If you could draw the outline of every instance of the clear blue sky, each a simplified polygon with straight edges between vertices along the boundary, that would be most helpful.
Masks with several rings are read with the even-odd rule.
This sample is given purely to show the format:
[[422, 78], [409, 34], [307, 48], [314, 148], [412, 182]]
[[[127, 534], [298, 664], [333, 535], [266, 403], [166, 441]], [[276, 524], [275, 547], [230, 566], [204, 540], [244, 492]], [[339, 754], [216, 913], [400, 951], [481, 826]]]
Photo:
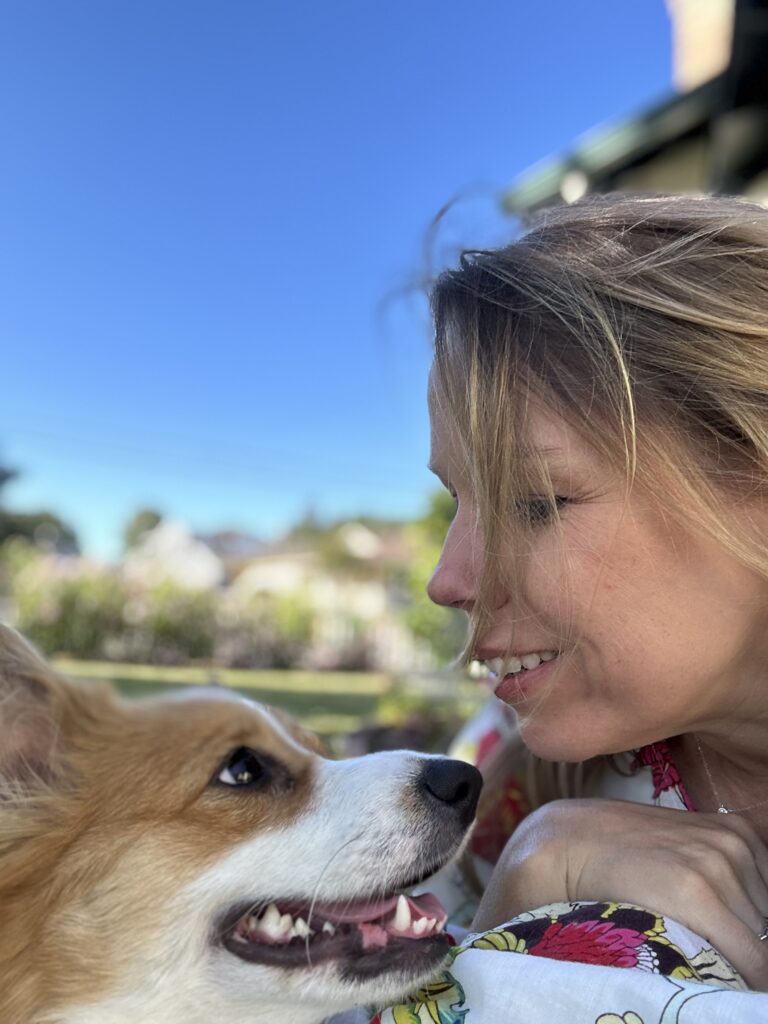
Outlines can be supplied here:
[[0, 458], [23, 474], [7, 491], [7, 503], [18, 510], [53, 509], [74, 525], [87, 551], [107, 558], [117, 553], [121, 527], [136, 507], [149, 504], [202, 530], [233, 526], [273, 536], [311, 505], [322, 515], [417, 515], [434, 484], [426, 469], [428, 432], [424, 401], [429, 342], [422, 306], [413, 296], [383, 301], [421, 276], [426, 225], [442, 204], [457, 193], [465, 196], [446, 221], [440, 250], [502, 238], [507, 226], [496, 214], [496, 196], [518, 173], [598, 123], [654, 103], [671, 90], [670, 30], [663, 1], [489, 0], [415, 0], [305, 2], [244, 0], [7, 0], [0, 7], [0, 329], [3, 385], [0, 406]]

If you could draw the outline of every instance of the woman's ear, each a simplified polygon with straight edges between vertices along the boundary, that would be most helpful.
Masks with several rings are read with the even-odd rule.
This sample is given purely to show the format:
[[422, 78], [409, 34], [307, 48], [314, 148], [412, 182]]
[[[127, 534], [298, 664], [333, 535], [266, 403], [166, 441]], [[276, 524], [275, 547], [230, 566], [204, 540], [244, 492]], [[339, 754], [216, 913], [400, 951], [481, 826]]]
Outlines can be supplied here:
[[58, 757], [59, 725], [66, 692], [66, 683], [57, 676], [35, 650], [15, 631], [0, 623], [0, 783], [7, 793], [39, 783], [50, 785], [58, 774]]

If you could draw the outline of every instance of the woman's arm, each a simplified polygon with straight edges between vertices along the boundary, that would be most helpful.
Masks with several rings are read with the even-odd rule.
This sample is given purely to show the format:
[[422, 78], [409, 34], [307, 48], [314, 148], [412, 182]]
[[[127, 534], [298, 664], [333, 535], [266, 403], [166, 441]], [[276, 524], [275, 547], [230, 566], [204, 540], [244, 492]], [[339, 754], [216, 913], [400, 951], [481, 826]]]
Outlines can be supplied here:
[[473, 930], [490, 929], [530, 908], [567, 900], [604, 900], [627, 901], [669, 916], [710, 941], [734, 966], [753, 989], [768, 990], [768, 941], [758, 941], [768, 915], [768, 852], [748, 822], [736, 815], [697, 814], [613, 800], [568, 800], [549, 803], [526, 818], [515, 831], [498, 862], [473, 922]]

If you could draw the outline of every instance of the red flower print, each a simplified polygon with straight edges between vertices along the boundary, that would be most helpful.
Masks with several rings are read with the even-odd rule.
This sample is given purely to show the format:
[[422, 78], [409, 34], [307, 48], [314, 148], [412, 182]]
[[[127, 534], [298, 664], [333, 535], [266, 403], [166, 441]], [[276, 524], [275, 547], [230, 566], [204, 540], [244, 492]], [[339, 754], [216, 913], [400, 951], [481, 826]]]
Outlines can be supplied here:
[[538, 942], [529, 948], [530, 955], [559, 960], [618, 967], [634, 967], [638, 965], [640, 948], [646, 942], [646, 936], [634, 930], [618, 927], [610, 921], [599, 920], [567, 923], [555, 922], [549, 926]]

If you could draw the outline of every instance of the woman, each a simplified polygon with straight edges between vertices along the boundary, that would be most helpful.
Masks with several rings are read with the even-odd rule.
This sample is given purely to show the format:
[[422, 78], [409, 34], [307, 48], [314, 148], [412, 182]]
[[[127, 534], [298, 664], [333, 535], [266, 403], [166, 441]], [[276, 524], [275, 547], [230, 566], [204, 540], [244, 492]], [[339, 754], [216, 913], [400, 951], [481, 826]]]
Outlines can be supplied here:
[[[591, 924], [615, 920], [614, 902], [661, 922], [654, 965], [624, 964], [682, 980], [680, 1004], [706, 990], [700, 981], [768, 991], [768, 211], [733, 198], [597, 197], [549, 212], [514, 244], [496, 251], [464, 253], [459, 269], [444, 273], [435, 284], [432, 299], [437, 339], [429, 389], [433, 469], [458, 503], [429, 592], [437, 604], [465, 609], [472, 623], [467, 657], [486, 663], [507, 723], [495, 722], [496, 745], [484, 764], [492, 809], [527, 750], [534, 758], [528, 785], [562, 762], [560, 793], [518, 824], [526, 801], [519, 795], [505, 830], [513, 832], [498, 858], [472, 928], [491, 929], [518, 916], [512, 945], [521, 940], [521, 921], [541, 920], [536, 907], [572, 901], [549, 915], [549, 923], [585, 923], [585, 907], [593, 907]], [[695, 1020], [768, 1020], [768, 997], [718, 993], [725, 1005], [702, 999]], [[553, 1022], [597, 1019], [585, 1012], [584, 967], [556, 964], [563, 1007], [540, 1018]], [[609, 972], [618, 1017], [607, 1011], [597, 1020], [663, 1019], [633, 1006], [637, 971]], [[704, 939], [698, 961], [658, 966], [677, 926]], [[510, 963], [484, 984], [504, 986]], [[751, 1000], [743, 1018], [731, 997]], [[534, 1000], [519, 1019], [538, 1020]], [[488, 848], [488, 812], [478, 832]]]

